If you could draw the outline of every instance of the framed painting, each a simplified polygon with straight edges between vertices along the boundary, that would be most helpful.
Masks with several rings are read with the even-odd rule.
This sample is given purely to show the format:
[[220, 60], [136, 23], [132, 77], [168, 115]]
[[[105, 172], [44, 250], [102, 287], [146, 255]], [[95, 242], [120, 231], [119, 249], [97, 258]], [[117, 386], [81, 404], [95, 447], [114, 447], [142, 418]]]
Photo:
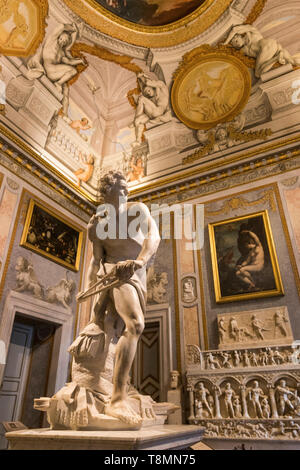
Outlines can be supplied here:
[[216, 302], [220, 303], [272, 296], [284, 295], [284, 291], [281, 278], [269, 219], [267, 211], [263, 211], [252, 214], [226, 220], [208, 225], [213, 275]]
[[75, 226], [44, 206], [32, 199], [31, 198], [26, 217], [25, 224], [20, 244], [24, 247], [29, 249], [74, 271], [78, 271], [79, 267], [83, 236], [83, 232]]

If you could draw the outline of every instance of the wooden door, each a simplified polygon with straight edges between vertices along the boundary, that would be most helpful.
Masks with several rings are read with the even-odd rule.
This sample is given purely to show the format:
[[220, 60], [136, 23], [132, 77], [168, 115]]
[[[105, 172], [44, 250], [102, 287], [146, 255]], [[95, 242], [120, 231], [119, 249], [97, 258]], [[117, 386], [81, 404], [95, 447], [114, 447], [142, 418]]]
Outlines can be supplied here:
[[[20, 420], [22, 409], [22, 404], [27, 382], [30, 360], [30, 356], [34, 327], [30, 325], [27, 325], [15, 322], [13, 327], [4, 375], [3, 381], [0, 390], [0, 423], [4, 421], [16, 421]], [[0, 427], [0, 449], [5, 449], [7, 446], [7, 441], [4, 436], [5, 431], [2, 425]]]

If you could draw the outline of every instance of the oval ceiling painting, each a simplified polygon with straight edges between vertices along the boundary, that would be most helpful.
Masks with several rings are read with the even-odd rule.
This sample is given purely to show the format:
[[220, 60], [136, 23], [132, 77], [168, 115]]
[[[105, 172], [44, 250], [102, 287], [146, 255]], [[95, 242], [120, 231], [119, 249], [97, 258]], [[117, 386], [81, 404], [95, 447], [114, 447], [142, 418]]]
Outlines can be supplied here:
[[124, 20], [134, 23], [147, 26], [163, 26], [175, 22], [192, 13], [203, 4], [207, 0], [94, 0], [100, 5]]

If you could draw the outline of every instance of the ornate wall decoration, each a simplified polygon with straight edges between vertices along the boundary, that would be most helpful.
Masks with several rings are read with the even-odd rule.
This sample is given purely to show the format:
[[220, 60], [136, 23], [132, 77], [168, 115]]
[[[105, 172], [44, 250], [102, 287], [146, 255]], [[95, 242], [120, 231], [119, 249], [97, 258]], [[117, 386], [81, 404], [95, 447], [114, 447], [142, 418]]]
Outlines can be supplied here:
[[182, 279], [181, 283], [182, 291], [182, 302], [185, 303], [189, 304], [194, 302], [197, 298], [197, 290], [196, 281], [195, 277], [191, 276], [187, 276]]
[[[190, 409], [190, 414], [188, 419], [191, 424], [198, 424], [205, 427], [205, 438], [284, 440], [295, 440], [300, 438], [300, 407], [299, 388], [300, 384], [299, 344], [284, 346], [264, 348], [253, 348], [248, 350], [216, 351], [205, 351], [204, 360], [190, 361], [187, 371], [187, 383], [186, 390], [189, 395]], [[195, 345], [189, 345], [186, 355], [189, 360], [189, 351], [191, 347], [200, 351]]]
[[249, 71], [244, 62], [239, 59], [238, 54], [228, 54], [228, 48], [216, 48], [204, 45], [184, 55], [183, 59], [174, 75], [174, 82], [171, 94], [172, 105], [175, 113], [182, 122], [193, 129], [209, 129], [222, 122], [230, 121], [241, 112], [248, 100], [251, 88], [251, 79]]
[[250, 142], [258, 139], [263, 140], [267, 140], [268, 137], [272, 135], [272, 131], [268, 128], [257, 131], [242, 131], [234, 128], [234, 126], [231, 122], [217, 125], [213, 130], [198, 130], [197, 135], [198, 140], [202, 146], [195, 152], [182, 159], [182, 164], [184, 165], [192, 163], [209, 154], [227, 149], [239, 144], [241, 142]]
[[273, 307], [249, 311], [226, 314], [218, 314], [219, 347], [224, 348], [231, 347], [231, 348], [256, 346], [257, 345], [286, 344], [294, 342], [288, 312], [286, 307]]
[[0, 54], [11, 56], [18, 56], [25, 57], [34, 54], [44, 37], [46, 24], [46, 18], [48, 14], [48, 0], [0, 0]]
[[256, 213], [234, 218], [208, 225], [216, 302], [219, 303], [271, 296], [283, 295], [283, 288], [273, 239], [267, 211], [263, 211]]

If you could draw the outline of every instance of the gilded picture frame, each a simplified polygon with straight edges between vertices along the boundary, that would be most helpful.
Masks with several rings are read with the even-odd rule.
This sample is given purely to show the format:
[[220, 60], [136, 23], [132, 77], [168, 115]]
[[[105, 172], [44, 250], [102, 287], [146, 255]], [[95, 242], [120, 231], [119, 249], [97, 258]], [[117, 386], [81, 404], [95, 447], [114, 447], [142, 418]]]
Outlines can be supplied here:
[[171, 92], [171, 100], [173, 109], [178, 119], [190, 128], [208, 130], [224, 122], [232, 121], [243, 110], [249, 99], [251, 88], [251, 76], [247, 65], [235, 54], [230, 54], [226, 48], [223, 50], [204, 45], [186, 54], [174, 75], [174, 81]]
[[83, 241], [83, 231], [75, 225], [54, 210], [44, 206], [35, 200], [31, 198], [26, 216], [25, 223], [20, 243], [20, 245], [73, 271], [78, 271], [80, 266], [80, 260]]
[[215, 295], [216, 303], [223, 303], [258, 298], [284, 295], [284, 290], [280, 273], [268, 212], [267, 210], [225, 220], [219, 222], [208, 224], [209, 239]]
[[[48, 16], [49, 10], [48, 0], [24, 0], [21, 2], [8, 2], [2, 7], [3, 11], [0, 20], [0, 54], [10, 56], [23, 57], [27, 57], [34, 54], [45, 37], [46, 21]], [[21, 9], [19, 4], [21, 4]]]

